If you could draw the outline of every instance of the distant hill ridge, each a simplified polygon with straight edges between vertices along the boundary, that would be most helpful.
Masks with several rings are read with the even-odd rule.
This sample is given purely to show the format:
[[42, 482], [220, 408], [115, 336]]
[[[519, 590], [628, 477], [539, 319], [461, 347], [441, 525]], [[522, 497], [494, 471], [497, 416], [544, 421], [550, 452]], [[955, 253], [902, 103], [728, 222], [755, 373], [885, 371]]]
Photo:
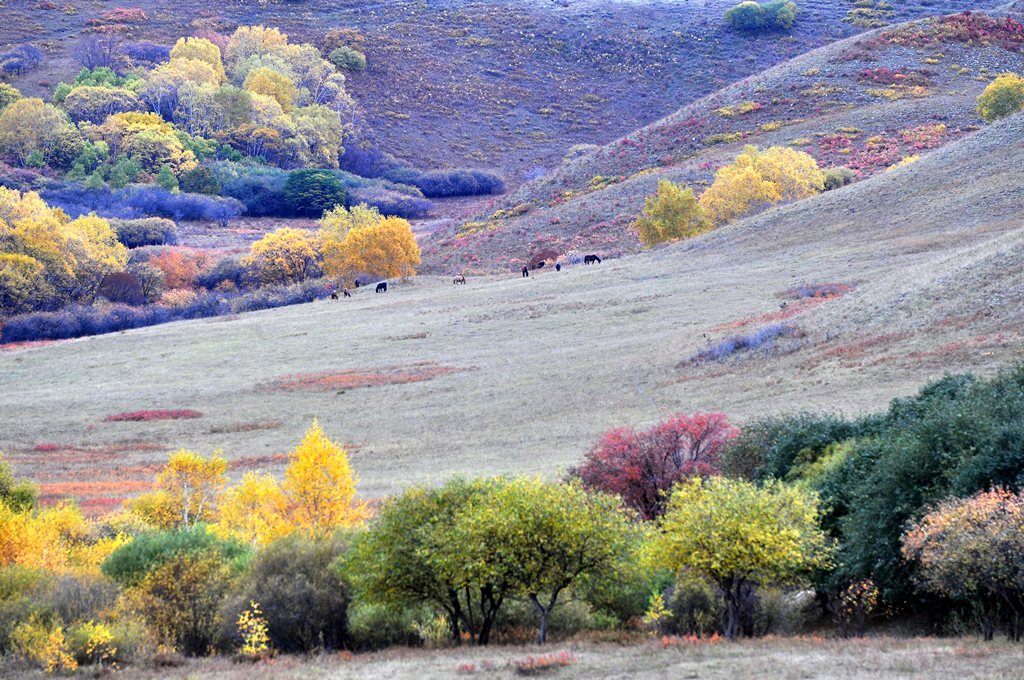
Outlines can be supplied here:
[[[689, 184], [699, 191], [710, 182], [716, 169], [733, 158], [745, 144], [794, 146], [813, 155], [822, 167], [848, 165], [865, 178], [882, 171], [904, 157], [925, 153], [956, 139], [983, 124], [976, 111], [976, 97], [994, 76], [1007, 70], [1024, 70], [1023, 39], [1004, 19], [958, 14], [885, 28], [815, 50], [711, 94], [654, 123], [570, 162], [500, 199], [467, 224], [454, 224], [438, 231], [426, 245], [428, 266], [443, 270], [471, 267], [513, 269], [541, 254], [590, 251], [612, 254], [636, 251], [640, 246], [630, 226], [661, 178]], [[981, 26], [990, 37], [970, 43], [959, 37]]]

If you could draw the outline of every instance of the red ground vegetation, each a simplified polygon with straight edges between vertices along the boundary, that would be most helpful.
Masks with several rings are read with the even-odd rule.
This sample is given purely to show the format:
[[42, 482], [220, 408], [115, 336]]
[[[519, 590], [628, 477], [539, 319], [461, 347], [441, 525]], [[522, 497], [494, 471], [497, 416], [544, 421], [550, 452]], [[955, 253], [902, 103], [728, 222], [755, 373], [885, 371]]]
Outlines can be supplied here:
[[264, 389], [291, 391], [323, 391], [344, 390], [386, 385], [411, 383], [429, 380], [458, 371], [455, 367], [439, 365], [431, 362], [421, 362], [407, 366], [387, 366], [366, 370], [328, 371], [280, 376], [267, 385]]
[[188, 419], [198, 418], [202, 416], [200, 412], [188, 409], [179, 409], [165, 410], [144, 410], [108, 415], [103, 422], [142, 421]]

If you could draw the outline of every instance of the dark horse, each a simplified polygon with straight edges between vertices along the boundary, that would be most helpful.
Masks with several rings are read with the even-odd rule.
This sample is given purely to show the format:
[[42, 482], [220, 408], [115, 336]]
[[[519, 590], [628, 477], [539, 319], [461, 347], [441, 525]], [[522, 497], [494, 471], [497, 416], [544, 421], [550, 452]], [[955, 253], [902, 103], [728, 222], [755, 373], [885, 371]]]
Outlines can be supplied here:
[[335, 300], [339, 300], [338, 295], [336, 291], [332, 291], [330, 295], [330, 299]]
[[459, 275], [454, 277], [453, 280], [453, 284], [457, 285], [458, 284], [466, 284], [466, 280], [465, 275], [461, 274]]
[[375, 293], [386, 293], [388, 288], [387, 282], [379, 282], [376, 286]]
[[523, 266], [521, 271], [522, 277], [529, 277], [529, 270], [527, 266]]
[[584, 264], [587, 265], [593, 264], [597, 264], [601, 263], [601, 259], [598, 255], [594, 254], [589, 254], [584, 257]]

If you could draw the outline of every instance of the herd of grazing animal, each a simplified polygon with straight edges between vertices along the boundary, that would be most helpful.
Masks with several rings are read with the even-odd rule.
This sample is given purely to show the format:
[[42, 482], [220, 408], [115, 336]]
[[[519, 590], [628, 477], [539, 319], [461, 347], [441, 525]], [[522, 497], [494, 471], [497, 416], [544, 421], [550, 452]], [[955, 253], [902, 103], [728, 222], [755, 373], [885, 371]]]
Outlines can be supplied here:
[[[597, 264], [602, 262], [602, 258], [595, 254], [589, 254], [584, 256], [583, 261], [584, 265]], [[388, 284], [385, 280], [376, 284], [375, 289], [375, 293], [386, 293], [388, 289]], [[463, 273], [453, 277], [453, 285], [466, 285], [466, 277]], [[524, 265], [521, 271], [522, 278], [529, 278], [529, 267]], [[344, 297], [351, 298], [351, 293], [347, 287], [342, 287], [341, 292]], [[336, 289], [331, 291], [329, 299], [338, 300], [339, 296]], [[534, 265], [534, 269], [539, 269], [545, 266], [545, 261], [540, 261]], [[562, 268], [561, 263], [556, 263], [555, 270], [560, 272]], [[360, 283], [358, 279], [354, 282], [356, 287], [360, 287]]]

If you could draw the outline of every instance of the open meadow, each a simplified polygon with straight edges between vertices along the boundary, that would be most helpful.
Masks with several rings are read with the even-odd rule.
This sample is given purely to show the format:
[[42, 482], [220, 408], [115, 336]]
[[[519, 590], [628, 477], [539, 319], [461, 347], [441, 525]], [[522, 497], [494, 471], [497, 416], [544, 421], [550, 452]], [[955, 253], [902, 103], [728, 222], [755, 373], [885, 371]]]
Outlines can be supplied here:
[[[17, 472], [42, 484], [44, 496], [72, 495], [97, 511], [146, 488], [170, 451], [185, 447], [207, 454], [221, 448], [236, 475], [251, 468], [277, 472], [314, 417], [329, 435], [348, 444], [363, 497], [378, 498], [413, 484], [437, 484], [456, 474], [562, 474], [611, 426], [645, 424], [679, 411], [722, 411], [737, 420], [784, 411], [822, 409], [855, 414], [881, 407], [945, 372], [990, 371], [1019, 355], [1024, 333], [1019, 313], [1021, 232], [1017, 180], [1024, 161], [1020, 117], [984, 130], [922, 159], [912, 166], [730, 225], [695, 240], [596, 265], [470, 278], [465, 286], [453, 286], [450, 278], [422, 276], [394, 284], [385, 295], [357, 288], [351, 298], [207, 320], [189, 321], [41, 346], [9, 347], [0, 353], [0, 445]], [[777, 324], [792, 324], [793, 332], [769, 346], [713, 361], [689, 361], [710, 344]], [[109, 422], [117, 414], [159, 409], [195, 410], [200, 418]], [[827, 296], [797, 299], [803, 284], [841, 286]]]
[[176, 668], [136, 669], [118, 675], [130, 679], [183, 678], [202, 677], [228, 680], [238, 678], [257, 680], [310, 678], [427, 679], [474, 677], [502, 679], [532, 675], [518, 669], [516, 663], [526, 664], [530, 658], [556, 657], [566, 662], [542, 674], [562, 679], [609, 678], [623, 679], [690, 678], [729, 680], [736, 678], [763, 678], [767, 680], [872, 680], [878, 678], [917, 680], [957, 677], [966, 680], [1012, 680], [1020, 677], [1022, 654], [1019, 646], [1005, 643], [981, 643], [969, 639], [907, 638], [872, 638], [860, 640], [838, 640], [817, 637], [771, 638], [733, 643], [690, 642], [676, 637], [622, 644], [585, 642], [572, 642], [544, 647], [526, 646], [432, 650], [396, 649], [378, 653], [354, 655], [327, 655], [306, 660], [289, 656], [253, 665], [238, 665], [226, 659], [194, 660]]

